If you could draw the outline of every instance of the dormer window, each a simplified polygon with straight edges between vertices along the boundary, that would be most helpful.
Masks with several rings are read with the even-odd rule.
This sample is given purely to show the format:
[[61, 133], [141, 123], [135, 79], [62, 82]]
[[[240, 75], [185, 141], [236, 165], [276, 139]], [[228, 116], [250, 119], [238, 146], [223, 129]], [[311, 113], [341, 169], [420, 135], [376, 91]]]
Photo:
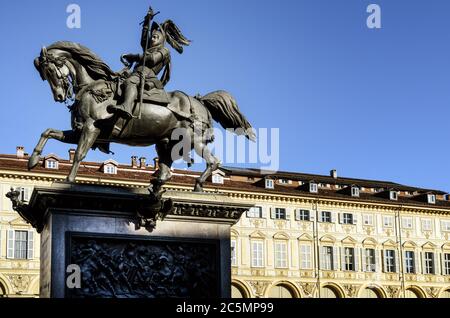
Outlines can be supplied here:
[[282, 184], [289, 184], [289, 180], [287, 179], [279, 179], [279, 183]]
[[397, 201], [398, 199], [398, 193], [395, 191], [389, 191], [389, 196], [390, 200]]
[[266, 179], [265, 182], [265, 188], [268, 189], [274, 189], [274, 180], [270, 179]]
[[318, 187], [317, 183], [311, 182], [309, 185], [309, 192], [312, 193], [318, 193]]
[[45, 161], [45, 167], [48, 169], [58, 169], [58, 161], [51, 159], [49, 159]]
[[212, 176], [212, 183], [217, 184], [222, 184], [224, 183], [224, 179], [223, 176], [219, 175], [220, 174], [216, 174]]
[[436, 202], [436, 196], [433, 194], [428, 194], [427, 197], [427, 202], [430, 204], [435, 204]]
[[105, 165], [104, 166], [104, 173], [107, 174], [117, 174], [117, 167], [111, 164], [107, 164]]
[[359, 197], [360, 195], [360, 189], [357, 187], [352, 187], [351, 190], [351, 196], [354, 197]]

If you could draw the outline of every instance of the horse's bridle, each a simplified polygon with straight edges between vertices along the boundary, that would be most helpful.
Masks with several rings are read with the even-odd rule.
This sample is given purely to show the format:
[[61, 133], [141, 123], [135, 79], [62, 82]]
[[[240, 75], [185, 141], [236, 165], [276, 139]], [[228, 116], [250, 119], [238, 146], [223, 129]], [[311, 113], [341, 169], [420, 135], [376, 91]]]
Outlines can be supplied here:
[[69, 79], [70, 76], [64, 76], [61, 70], [61, 68], [65, 66], [67, 67], [66, 62], [66, 57], [56, 57], [50, 54], [45, 51], [40, 58], [40, 62], [43, 67], [48, 67], [49, 62], [50, 63], [54, 64], [56, 71], [57, 78], [63, 82], [62, 85], [65, 92], [65, 102], [68, 100], [66, 99], [73, 100], [74, 90], [77, 91], [78, 87], [74, 81], [74, 78], [71, 82]]

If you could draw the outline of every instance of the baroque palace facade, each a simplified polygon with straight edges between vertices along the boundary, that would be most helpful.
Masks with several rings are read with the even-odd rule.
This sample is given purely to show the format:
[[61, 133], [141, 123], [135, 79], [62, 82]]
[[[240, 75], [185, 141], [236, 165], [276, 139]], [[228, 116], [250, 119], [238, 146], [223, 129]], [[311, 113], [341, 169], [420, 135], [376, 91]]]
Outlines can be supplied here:
[[[284, 172], [266, 173], [256, 170], [224, 167], [216, 171], [204, 189], [209, 192], [220, 192], [254, 205], [231, 230], [232, 297], [276, 297], [399, 298], [408, 297], [429, 298], [450, 298], [450, 200], [445, 192], [411, 187], [389, 182], [346, 178], [339, 177], [334, 169], [326, 176]], [[20, 188], [23, 199], [28, 200], [35, 186], [47, 186], [54, 182], [63, 181], [69, 170], [74, 152], [70, 150], [68, 161], [52, 154], [46, 156], [39, 167], [31, 172], [27, 171], [27, 155], [22, 147], [18, 147], [15, 155], [0, 155], [0, 297], [39, 297], [39, 235], [13, 211], [10, 201], [5, 196], [10, 188]], [[95, 184], [115, 185], [125, 187], [147, 187], [151, 176], [157, 167], [157, 161], [147, 165], [145, 158], [132, 157], [131, 164], [126, 165], [110, 160], [101, 163], [85, 162], [81, 165], [77, 182]], [[199, 173], [174, 169], [174, 176], [166, 188], [179, 191], [190, 191]]]

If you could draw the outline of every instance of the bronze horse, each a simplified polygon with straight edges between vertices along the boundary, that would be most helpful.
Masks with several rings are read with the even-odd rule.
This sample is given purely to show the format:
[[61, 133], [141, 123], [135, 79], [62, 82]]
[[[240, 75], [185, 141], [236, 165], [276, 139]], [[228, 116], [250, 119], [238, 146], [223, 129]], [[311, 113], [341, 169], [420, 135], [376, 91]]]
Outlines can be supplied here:
[[49, 82], [55, 101], [65, 102], [73, 97], [75, 101], [71, 107], [72, 121], [72, 129], [63, 131], [54, 129], [48, 129], [44, 131], [28, 162], [28, 168], [32, 170], [39, 162], [39, 158], [48, 139], [52, 138], [65, 143], [77, 144], [74, 160], [67, 181], [74, 182], [81, 162], [91, 147], [109, 153], [109, 142], [138, 146], [155, 145], [159, 160], [159, 168], [149, 188], [154, 194], [160, 193], [162, 187], [171, 177], [171, 168], [173, 161], [183, 158], [187, 161], [188, 155], [180, 151], [172, 151], [180, 140], [172, 140], [172, 133], [177, 129], [184, 129], [191, 142], [189, 151], [193, 150], [206, 161], [206, 168], [196, 181], [194, 191], [202, 191], [202, 185], [219, 165], [219, 160], [213, 156], [207, 146], [215, 137], [210, 133], [204, 133], [212, 129], [212, 118], [225, 128], [236, 129], [237, 134], [241, 134], [254, 141], [255, 135], [250, 124], [241, 113], [233, 97], [225, 91], [217, 91], [201, 97], [191, 97], [180, 91], [168, 92], [170, 105], [189, 102], [191, 115], [189, 118], [181, 118], [171, 111], [169, 107], [155, 103], [146, 103], [142, 105], [140, 118], [135, 118], [125, 121], [108, 111], [111, 105], [116, 105], [118, 100], [118, 80], [122, 74], [114, 72], [97, 56], [84, 46], [70, 42], [57, 42], [46, 48], [42, 49], [39, 57], [33, 61], [43, 80]]

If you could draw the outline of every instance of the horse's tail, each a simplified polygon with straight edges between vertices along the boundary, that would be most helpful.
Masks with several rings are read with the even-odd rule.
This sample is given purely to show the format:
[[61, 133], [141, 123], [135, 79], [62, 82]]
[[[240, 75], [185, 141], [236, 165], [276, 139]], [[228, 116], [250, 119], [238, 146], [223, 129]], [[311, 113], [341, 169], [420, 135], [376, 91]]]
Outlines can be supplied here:
[[234, 129], [234, 132], [239, 135], [245, 135], [249, 140], [256, 141], [256, 135], [251, 125], [240, 111], [234, 98], [226, 91], [216, 91], [199, 98], [200, 100], [210, 112], [212, 117], [216, 122], [220, 123], [223, 128], [228, 129]]

